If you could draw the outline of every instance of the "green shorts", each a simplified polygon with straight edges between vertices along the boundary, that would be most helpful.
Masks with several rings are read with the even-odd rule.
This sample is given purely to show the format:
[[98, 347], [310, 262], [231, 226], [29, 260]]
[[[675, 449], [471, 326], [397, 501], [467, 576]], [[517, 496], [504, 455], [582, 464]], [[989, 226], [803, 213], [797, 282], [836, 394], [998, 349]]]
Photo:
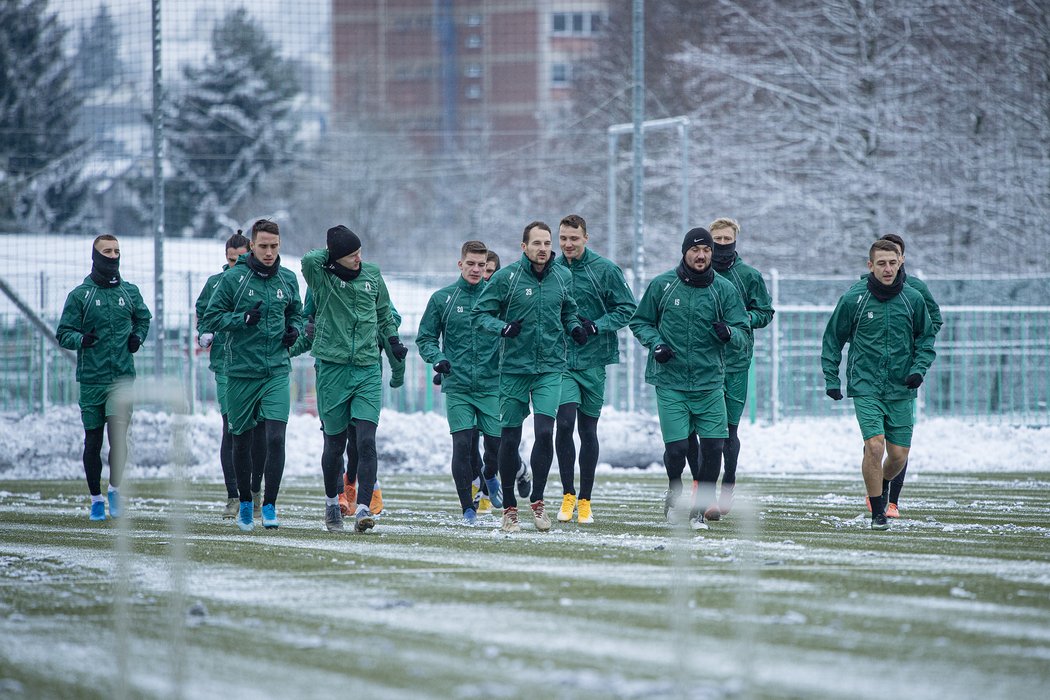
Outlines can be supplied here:
[[559, 404], [562, 376], [561, 372], [547, 372], [533, 375], [517, 374], [501, 374], [499, 388], [500, 422], [501, 427], [520, 427], [529, 413], [530, 396], [533, 410], [537, 414], [555, 418]]
[[362, 420], [378, 424], [382, 401], [382, 366], [378, 364], [366, 366], [335, 363], [321, 360], [316, 364], [316, 392], [318, 413], [325, 433], [329, 435], [337, 435], [346, 430], [351, 420]]
[[121, 417], [130, 424], [132, 409], [132, 397], [131, 392], [133, 381], [130, 377], [116, 381], [111, 385], [85, 384], [79, 384], [79, 404], [81, 411], [82, 424], [85, 430], [92, 430], [104, 426], [108, 417], [113, 416]]
[[227, 377], [227, 385], [228, 425], [231, 435], [240, 435], [254, 428], [260, 420], [275, 420], [287, 423], [290, 412], [290, 393], [289, 374], [285, 373], [264, 378]]
[[583, 370], [569, 370], [562, 375], [560, 406], [571, 403], [578, 403], [578, 411], [588, 416], [596, 418], [600, 417], [604, 402], [606, 371], [605, 365]]
[[887, 442], [903, 447], [910, 447], [914, 423], [914, 399], [908, 399], [887, 401], [876, 397], [865, 396], [853, 398], [856, 415], [864, 441], [879, 435], [884, 435]]
[[446, 415], [449, 424], [450, 434], [478, 427], [483, 434], [494, 437], [499, 437], [501, 432], [499, 420], [499, 398], [497, 394], [493, 393], [481, 395], [473, 395], [464, 393], [447, 392], [444, 394]]
[[728, 425], [739, 425], [747, 398], [749, 371], [745, 370], [738, 372], [727, 372], [725, 376], [724, 389]]
[[687, 439], [691, 433], [695, 433], [701, 438], [728, 438], [726, 407], [723, 388], [693, 391], [682, 391], [660, 387], [656, 387], [659, 421], [664, 442], [669, 443]]
[[217, 399], [220, 408], [220, 412], [223, 416], [228, 414], [227, 393], [227, 378], [225, 374], [216, 373], [215, 375]]

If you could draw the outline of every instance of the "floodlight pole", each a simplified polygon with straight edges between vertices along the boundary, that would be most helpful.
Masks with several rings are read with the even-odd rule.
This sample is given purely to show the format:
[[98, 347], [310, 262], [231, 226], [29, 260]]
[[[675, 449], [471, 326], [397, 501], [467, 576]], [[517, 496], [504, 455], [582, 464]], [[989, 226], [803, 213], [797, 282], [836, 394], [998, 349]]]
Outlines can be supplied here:
[[152, 0], [152, 115], [152, 219], [154, 239], [154, 305], [153, 324], [155, 336], [154, 374], [159, 378], [164, 374], [165, 318], [164, 289], [163, 279], [164, 267], [164, 206], [163, 161], [162, 71], [161, 32], [161, 0]]

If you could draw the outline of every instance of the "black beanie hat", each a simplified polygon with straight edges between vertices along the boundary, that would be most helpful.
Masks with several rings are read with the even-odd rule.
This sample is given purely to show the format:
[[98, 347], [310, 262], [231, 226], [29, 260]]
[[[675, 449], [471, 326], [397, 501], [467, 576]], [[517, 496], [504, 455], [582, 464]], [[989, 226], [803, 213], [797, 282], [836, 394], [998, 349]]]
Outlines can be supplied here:
[[359, 237], [344, 225], [338, 225], [327, 230], [327, 245], [330, 260], [334, 261], [347, 255], [353, 253], [361, 248], [361, 242]]
[[682, 246], [682, 253], [683, 255], [692, 247], [696, 245], [706, 245], [713, 250], [714, 246], [714, 241], [709, 231], [701, 227], [697, 227], [690, 230], [685, 236]]

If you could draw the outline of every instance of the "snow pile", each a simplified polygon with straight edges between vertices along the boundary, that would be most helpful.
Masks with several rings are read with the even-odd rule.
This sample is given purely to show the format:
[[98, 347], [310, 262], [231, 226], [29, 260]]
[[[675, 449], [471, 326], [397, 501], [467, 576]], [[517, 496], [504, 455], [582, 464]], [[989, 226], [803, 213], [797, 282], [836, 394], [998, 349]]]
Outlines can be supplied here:
[[[949, 419], [930, 419], [917, 425], [910, 462], [912, 471], [1050, 471], [1050, 429], [967, 422]], [[857, 423], [850, 417], [741, 426], [741, 468], [754, 474], [800, 474], [859, 473], [862, 444]], [[0, 416], [0, 479], [81, 478], [83, 434], [77, 407], [60, 407], [44, 415]], [[444, 417], [436, 413], [403, 413], [383, 411], [377, 436], [380, 473], [407, 472], [448, 473], [452, 444]], [[663, 448], [657, 417], [647, 414], [608, 410], [604, 411], [599, 426], [602, 470], [624, 467], [661, 469]], [[170, 413], [136, 410], [131, 431], [131, 469], [140, 477], [169, 476], [176, 458], [173, 448], [174, 416]], [[183, 460], [193, 478], [220, 479], [218, 459], [221, 417], [213, 411], [203, 414], [177, 417], [186, 427], [187, 455]], [[318, 419], [310, 415], [292, 415], [288, 426], [286, 472], [287, 476], [318, 476], [323, 443]], [[532, 444], [531, 421], [525, 423], [521, 450], [526, 459]]]

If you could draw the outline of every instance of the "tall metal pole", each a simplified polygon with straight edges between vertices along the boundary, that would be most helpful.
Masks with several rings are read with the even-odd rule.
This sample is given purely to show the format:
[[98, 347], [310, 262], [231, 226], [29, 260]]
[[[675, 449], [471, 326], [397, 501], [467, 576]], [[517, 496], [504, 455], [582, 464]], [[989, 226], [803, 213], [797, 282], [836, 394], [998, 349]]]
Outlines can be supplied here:
[[681, 167], [681, 211], [682, 221], [680, 231], [682, 235], [691, 228], [689, 168], [689, 136], [688, 132], [689, 120], [684, 118], [678, 126], [678, 130], [680, 141]]
[[643, 232], [644, 210], [644, 94], [645, 90], [644, 75], [644, 0], [633, 0], [633, 15], [632, 19], [633, 33], [633, 174], [632, 192], [633, 225], [635, 248], [635, 278], [636, 294], [641, 295], [644, 279], [644, 236]]
[[154, 301], [153, 326], [155, 330], [155, 347], [154, 371], [157, 378], [164, 374], [165, 324], [163, 245], [164, 235], [163, 138], [161, 25], [161, 0], [152, 0], [152, 66], [153, 70], [152, 93], [152, 125], [153, 207], [154, 259], [154, 284], [155, 294]]

